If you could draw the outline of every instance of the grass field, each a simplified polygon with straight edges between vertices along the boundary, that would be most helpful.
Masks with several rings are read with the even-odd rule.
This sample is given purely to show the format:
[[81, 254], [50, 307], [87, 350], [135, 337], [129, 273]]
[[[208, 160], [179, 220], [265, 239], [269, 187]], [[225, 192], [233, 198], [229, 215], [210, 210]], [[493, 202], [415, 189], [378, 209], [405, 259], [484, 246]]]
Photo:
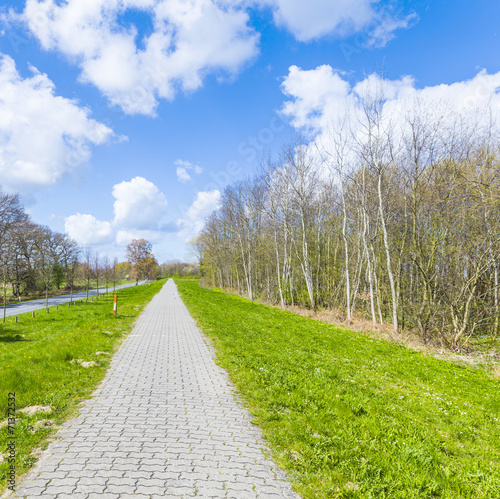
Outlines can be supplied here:
[[216, 347], [219, 364], [228, 370], [257, 424], [261, 426], [277, 463], [288, 471], [296, 489], [304, 498], [445, 498], [500, 499], [500, 383], [484, 372], [435, 359], [393, 343], [373, 339], [277, 309], [260, 305], [220, 291], [200, 287], [197, 282], [177, 280], [180, 293], [189, 310]]
[[[112, 316], [113, 294], [103, 295], [97, 301], [69, 306], [59, 306], [59, 312], [52, 306], [48, 315], [45, 310], [37, 312], [35, 320], [28, 314], [20, 315], [16, 325], [12, 316], [0, 328], [0, 439], [4, 459], [0, 466], [0, 492], [5, 486], [9, 463], [5, 456], [6, 443], [9, 437], [6, 423], [9, 392], [15, 392], [17, 422], [15, 429], [17, 453], [16, 466], [18, 476], [29, 468], [35, 461], [34, 452], [54, 431], [56, 426], [75, 413], [78, 403], [87, 398], [103, 377], [112, 355], [121, 340], [131, 329], [134, 321], [154, 295], [158, 292], [165, 281], [159, 281], [146, 285], [118, 290], [118, 315]], [[50, 413], [23, 414], [20, 409], [40, 405], [51, 407]], [[84, 368], [78, 361], [97, 363]]]

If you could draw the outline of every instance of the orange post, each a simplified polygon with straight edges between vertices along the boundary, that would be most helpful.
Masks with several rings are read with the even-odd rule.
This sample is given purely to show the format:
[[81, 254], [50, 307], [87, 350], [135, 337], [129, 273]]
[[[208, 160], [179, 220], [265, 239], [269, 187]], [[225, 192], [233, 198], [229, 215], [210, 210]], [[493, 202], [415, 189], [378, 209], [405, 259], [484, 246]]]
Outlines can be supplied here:
[[114, 297], [114, 301], [113, 314], [116, 315], [117, 311], [117, 296], [115, 293]]

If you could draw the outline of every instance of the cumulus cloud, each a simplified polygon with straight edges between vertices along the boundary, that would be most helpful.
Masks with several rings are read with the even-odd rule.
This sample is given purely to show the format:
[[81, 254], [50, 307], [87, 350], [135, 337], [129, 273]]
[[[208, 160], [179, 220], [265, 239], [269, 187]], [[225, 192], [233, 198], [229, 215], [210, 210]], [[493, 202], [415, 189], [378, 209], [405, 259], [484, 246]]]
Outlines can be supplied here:
[[112, 194], [115, 199], [114, 206], [114, 214], [115, 212], [114, 224], [119, 227], [129, 229], [147, 230], [157, 228], [159, 223], [166, 213], [167, 201], [164, 195], [155, 184], [142, 177], [136, 177], [128, 182], [125, 181], [115, 185], [112, 190]]
[[203, 228], [206, 217], [216, 210], [220, 202], [221, 194], [219, 190], [211, 190], [209, 191], [200, 191], [191, 205], [187, 210], [183, 218], [178, 220], [178, 224], [181, 228], [181, 236], [188, 240], [196, 236]]
[[176, 173], [178, 179], [180, 183], [185, 183], [191, 180], [191, 175], [187, 172], [190, 170], [194, 171], [195, 174], [201, 174], [203, 170], [200, 166], [191, 164], [191, 162], [183, 160], [178, 160], [173, 164], [177, 165]]
[[[282, 90], [288, 98], [281, 109], [308, 142], [304, 150], [318, 166], [320, 175], [331, 180], [333, 165], [348, 169], [353, 167], [363, 160], [362, 148], [368, 144], [370, 106], [375, 102], [378, 123], [376, 129], [371, 129], [385, 146], [377, 149], [381, 161], [391, 161], [394, 155], [407, 154], [408, 146], [416, 132], [412, 125], [420, 129], [419, 133], [429, 134], [427, 141], [428, 148], [421, 158], [427, 153], [429, 158], [449, 154], [452, 148], [462, 147], [487, 141], [491, 144], [497, 142], [500, 135], [500, 72], [491, 75], [483, 71], [470, 80], [417, 89], [414, 79], [409, 76], [394, 80], [384, 79], [375, 73], [352, 85], [341, 73], [327, 66], [321, 66], [313, 70], [304, 71], [296, 67], [291, 68], [288, 76], [283, 83]], [[387, 141], [392, 142], [389, 149]], [[420, 127], [425, 127], [424, 133]]]
[[25, 193], [34, 191], [38, 188], [55, 184], [66, 174], [73, 171], [91, 158], [91, 146], [105, 143], [113, 134], [112, 130], [103, 124], [91, 119], [89, 109], [78, 106], [78, 102], [55, 95], [55, 86], [48, 77], [31, 66], [32, 76], [23, 80], [19, 74], [14, 61], [9, 56], [0, 54], [0, 175], [4, 188]]
[[89, 214], [78, 214], [69, 216], [65, 220], [65, 231], [78, 242], [83, 245], [103, 244], [113, 241], [120, 245], [126, 244], [135, 238], [144, 238], [154, 242], [158, 241], [167, 226], [161, 225], [166, 212], [167, 201], [164, 195], [155, 184], [142, 177], [136, 177], [129, 181], [125, 181], [115, 185], [112, 190], [112, 194], [115, 199], [114, 206], [114, 219], [110, 221], [101, 221]]
[[82, 214], [78, 213], [65, 218], [65, 230], [68, 235], [82, 245], [106, 244], [112, 241], [114, 236], [113, 234], [112, 223], [105, 221], [100, 221], [93, 216], [88, 214]]
[[383, 107], [384, 117], [402, 127], [406, 114], [417, 106], [426, 108], [429, 119], [442, 120], [448, 116], [452, 118], [460, 115], [466, 120], [480, 120], [484, 117], [484, 125], [492, 118], [500, 119], [500, 73], [490, 74], [483, 70], [470, 80], [434, 86], [430, 86], [418, 89], [413, 78], [409, 75], [396, 80], [382, 79], [379, 75], [373, 74], [354, 84], [350, 83], [344, 75], [327, 65], [323, 65], [311, 70], [303, 70], [293, 65], [282, 85], [282, 91], [288, 99], [282, 106], [282, 111], [290, 120], [294, 127], [307, 130], [314, 134], [325, 132], [338, 120], [348, 119], [352, 128], [362, 122], [363, 116], [361, 104], [363, 97], [382, 91], [384, 103]]
[[381, 2], [377, 0], [317, 0], [305, 2], [301, 0], [265, 0], [273, 9], [276, 23], [288, 29], [300, 41], [308, 41], [332, 34], [344, 37], [363, 30], [366, 37], [366, 46], [383, 46], [394, 37], [394, 31], [403, 28], [407, 28], [415, 18], [414, 14], [403, 15], [394, 8], [393, 2]]
[[289, 73], [281, 86], [283, 93], [291, 100], [285, 101], [281, 111], [290, 118], [293, 126], [297, 128], [308, 127], [316, 128], [326, 113], [326, 109], [330, 107], [332, 102], [341, 103], [346, 99], [350, 92], [350, 84], [343, 79], [342, 75], [336, 72], [328, 65], [322, 65], [313, 70], [305, 71], [296, 66], [289, 67]]
[[[130, 181], [117, 184], [113, 187], [112, 194], [115, 198], [114, 209], [114, 218], [109, 221], [99, 220], [91, 214], [84, 214], [78, 213], [65, 218], [65, 229], [69, 236], [82, 245], [97, 245], [113, 243], [118, 246], [126, 246], [133, 239], [143, 238], [159, 245], [165, 242], [165, 237], [170, 237], [170, 243], [175, 245], [175, 241], [188, 241], [197, 235], [203, 227], [206, 217], [212, 213], [219, 205], [221, 194], [218, 190], [202, 191], [197, 193], [196, 197], [191, 205], [185, 209], [182, 217], [175, 223], [165, 223], [164, 218], [167, 201], [159, 189], [152, 183], [141, 177], [136, 177]], [[136, 211], [142, 215], [136, 217]], [[175, 237], [167, 236], [176, 233]]]
[[[178, 89], [193, 91], [201, 87], [204, 75], [210, 72], [224, 72], [232, 75], [237, 73], [245, 63], [257, 54], [259, 35], [248, 25], [249, 17], [245, 10], [232, 6], [230, 2], [217, 2], [210, 0], [74, 0], [67, 2], [56, 2], [52, 0], [27, 0], [25, 9], [20, 18], [25, 22], [44, 48], [61, 52], [81, 67], [81, 80], [93, 84], [115, 105], [119, 106], [128, 114], [154, 114], [158, 98], [173, 99]], [[153, 32], [140, 39], [136, 25], [121, 25], [119, 19], [129, 9], [141, 10], [150, 15], [154, 28]]]
[[[154, 115], [159, 99], [172, 100], [178, 91], [192, 92], [200, 88], [206, 75], [211, 73], [235, 76], [244, 65], [258, 54], [260, 36], [252, 26], [249, 13], [268, 8], [272, 9], [276, 24], [288, 30], [300, 41], [305, 42], [328, 35], [343, 37], [362, 31], [365, 46], [382, 46], [393, 37], [396, 30], [409, 27], [415, 16], [401, 13], [392, 1], [365, 0], [263, 0], [74, 0], [63, 2], [52, 0], [27, 0], [22, 14], [10, 14], [10, 19], [19, 19], [27, 25], [44, 49], [57, 51], [64, 54], [81, 69], [80, 80], [96, 86], [112, 105], [120, 106], [125, 113]], [[123, 15], [137, 9], [150, 17], [153, 29], [144, 36], [132, 22], [123, 23]]]

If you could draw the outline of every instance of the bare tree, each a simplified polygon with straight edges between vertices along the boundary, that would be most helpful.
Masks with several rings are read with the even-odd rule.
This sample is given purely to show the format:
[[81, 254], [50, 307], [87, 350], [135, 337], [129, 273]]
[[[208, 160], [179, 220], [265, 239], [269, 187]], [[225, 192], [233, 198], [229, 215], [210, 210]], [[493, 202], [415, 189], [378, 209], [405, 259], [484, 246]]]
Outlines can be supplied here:
[[118, 259], [116, 256], [113, 261], [113, 264], [111, 268], [111, 277], [113, 285], [113, 292], [117, 291], [116, 290], [117, 274]]
[[398, 332], [398, 301], [391, 254], [391, 247], [387, 225], [387, 215], [385, 205], [385, 197], [383, 191], [383, 184], [387, 185], [390, 180], [390, 168], [393, 163], [396, 154], [393, 140], [394, 134], [392, 129], [393, 123], [387, 121], [383, 114], [383, 109], [385, 98], [383, 88], [378, 87], [371, 94], [369, 93], [363, 97], [363, 119], [361, 123], [363, 130], [362, 138], [358, 142], [358, 152], [362, 162], [376, 177], [379, 208], [379, 216], [386, 258], [386, 268], [389, 280], [392, 300], [392, 320], [394, 331]]
[[108, 284], [111, 278], [111, 274], [110, 261], [108, 256], [104, 256], [101, 260], [102, 269], [105, 282], [106, 294], [108, 294]]
[[44, 285], [46, 310], [49, 311], [48, 302], [48, 290], [51, 285], [53, 276], [53, 267], [54, 261], [51, 252], [51, 231], [46, 227], [39, 227], [34, 242], [36, 250], [36, 267], [42, 279]]
[[97, 250], [94, 252], [93, 261], [93, 269], [94, 275], [96, 279], [96, 298], [98, 301], [99, 297], [99, 282], [101, 275], [102, 272], [101, 257]]
[[296, 227], [298, 231], [292, 231], [292, 240], [296, 255], [300, 263], [304, 277], [311, 307], [316, 308], [309, 244], [309, 240], [318, 208], [317, 199], [317, 189], [319, 181], [318, 173], [318, 167], [307, 146], [299, 139], [296, 143], [284, 150], [284, 167], [282, 171], [291, 190], [293, 211], [297, 222]]
[[83, 263], [82, 267], [83, 275], [85, 281], [86, 287], [86, 301], [88, 301], [90, 285], [93, 273], [93, 260], [94, 256], [91, 248], [88, 247], [83, 250], [82, 254], [83, 258]]

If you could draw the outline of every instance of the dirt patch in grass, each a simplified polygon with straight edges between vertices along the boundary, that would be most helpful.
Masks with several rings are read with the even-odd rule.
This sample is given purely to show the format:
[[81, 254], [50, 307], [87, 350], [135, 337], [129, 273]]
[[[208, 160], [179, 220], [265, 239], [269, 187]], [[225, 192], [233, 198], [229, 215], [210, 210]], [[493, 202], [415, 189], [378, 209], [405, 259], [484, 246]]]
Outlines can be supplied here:
[[53, 409], [49, 406], [40, 405], [36, 405], [34, 406], [30, 406], [19, 410], [19, 413], [20, 412], [27, 415], [27, 416], [31, 416], [37, 413], [50, 413]]
[[375, 325], [370, 321], [358, 316], [354, 316], [348, 321], [340, 311], [319, 310], [317, 312], [296, 306], [287, 306], [283, 307], [272, 304], [266, 303], [266, 305], [289, 311], [295, 314], [337, 326], [344, 329], [361, 333], [371, 338], [396, 343], [439, 359], [479, 368], [483, 368], [496, 378], [500, 380], [500, 342], [488, 342], [487, 348], [482, 344], [472, 344], [458, 351], [454, 351], [423, 342], [421, 338], [413, 332], [406, 330], [402, 330], [396, 333], [393, 331], [392, 324]]
[[95, 361], [85, 361], [82, 359], [73, 359], [71, 362], [71, 363], [75, 363], [84, 368], [97, 367], [99, 364]]

